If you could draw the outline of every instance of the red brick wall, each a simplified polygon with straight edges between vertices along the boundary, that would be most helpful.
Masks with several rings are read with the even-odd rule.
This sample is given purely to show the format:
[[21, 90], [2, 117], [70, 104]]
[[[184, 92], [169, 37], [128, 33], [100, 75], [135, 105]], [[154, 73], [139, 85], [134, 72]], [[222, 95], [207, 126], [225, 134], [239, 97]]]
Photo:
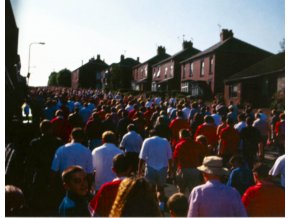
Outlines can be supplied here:
[[[203, 58], [199, 59], [186, 63], [181, 66], [181, 81], [190, 80], [206, 81], [207, 82], [211, 81], [211, 89], [214, 90], [215, 69], [215, 57], [214, 55], [210, 55]], [[201, 62], [204, 61], [204, 76], [201, 76]], [[192, 77], [190, 77], [190, 68], [192, 63], [194, 64], [194, 68], [193, 70]], [[213, 63], [212, 68], [210, 73], [210, 59], [213, 58]], [[185, 78], [183, 78], [183, 73], [185, 69]]]

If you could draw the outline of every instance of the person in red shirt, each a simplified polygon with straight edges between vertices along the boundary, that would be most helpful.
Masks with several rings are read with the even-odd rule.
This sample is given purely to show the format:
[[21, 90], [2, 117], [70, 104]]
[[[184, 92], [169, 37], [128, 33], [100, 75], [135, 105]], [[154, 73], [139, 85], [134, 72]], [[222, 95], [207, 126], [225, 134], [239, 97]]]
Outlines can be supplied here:
[[189, 192], [194, 187], [198, 185], [201, 184], [201, 176], [200, 172], [195, 168], [201, 165], [204, 157], [204, 150], [201, 144], [193, 140], [190, 134], [189, 130], [183, 129], [179, 133], [180, 141], [176, 145], [173, 155], [174, 162], [177, 169], [176, 175], [177, 183], [178, 188], [180, 192], [184, 193], [187, 187], [189, 188]]
[[90, 202], [89, 204], [89, 208], [92, 216], [104, 217], [108, 217], [118, 191], [119, 186], [123, 179], [129, 176], [131, 171], [131, 167], [129, 163], [128, 158], [123, 154], [117, 154], [113, 159], [113, 166], [112, 170], [116, 173], [117, 177], [112, 181], [106, 183], [101, 186], [97, 193]]
[[222, 157], [224, 166], [226, 166], [227, 165], [230, 158], [238, 152], [238, 148], [240, 141], [240, 137], [238, 131], [234, 129], [234, 123], [232, 119], [228, 117], [227, 122], [227, 126], [221, 130], [220, 137], [220, 143], [218, 151], [218, 155]]
[[57, 110], [55, 114], [55, 117], [49, 122], [51, 122], [54, 136], [61, 138], [64, 142], [68, 142], [69, 140], [70, 135], [72, 130], [72, 128], [68, 120], [64, 119], [63, 113], [62, 110]]
[[183, 111], [179, 110], [177, 112], [177, 117], [173, 120], [170, 122], [169, 127], [171, 131], [171, 144], [174, 149], [175, 147], [175, 146], [179, 140], [179, 131], [182, 129], [190, 129], [190, 126], [187, 119], [184, 119]]
[[280, 187], [274, 184], [270, 181], [268, 173], [269, 171], [269, 166], [259, 162], [254, 165], [253, 170], [253, 174], [256, 185], [249, 187], [245, 192], [242, 197], [242, 201], [247, 211], [248, 216], [261, 217], [285, 217], [285, 191]]
[[215, 126], [213, 117], [209, 115], [206, 115], [204, 119], [205, 122], [203, 124], [199, 125], [194, 136], [195, 141], [198, 135], [204, 135], [206, 138], [209, 145], [215, 149], [218, 143], [218, 138], [216, 134], [216, 126]]

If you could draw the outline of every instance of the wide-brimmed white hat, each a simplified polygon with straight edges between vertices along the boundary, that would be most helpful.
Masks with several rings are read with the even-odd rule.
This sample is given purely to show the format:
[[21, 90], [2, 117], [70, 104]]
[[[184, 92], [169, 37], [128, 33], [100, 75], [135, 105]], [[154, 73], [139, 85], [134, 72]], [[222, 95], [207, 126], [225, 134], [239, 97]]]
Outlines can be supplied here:
[[197, 167], [197, 169], [205, 173], [210, 174], [221, 176], [223, 175], [227, 175], [229, 171], [228, 169], [223, 167], [223, 161], [221, 157], [215, 156], [207, 156], [205, 157], [204, 158], [203, 163], [201, 166]]

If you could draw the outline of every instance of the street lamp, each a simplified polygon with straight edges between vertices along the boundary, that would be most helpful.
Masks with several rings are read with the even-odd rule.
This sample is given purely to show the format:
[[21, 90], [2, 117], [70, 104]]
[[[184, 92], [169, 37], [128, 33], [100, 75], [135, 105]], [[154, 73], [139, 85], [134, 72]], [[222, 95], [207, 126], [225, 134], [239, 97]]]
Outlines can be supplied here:
[[31, 42], [29, 45], [29, 49], [28, 64], [28, 69], [27, 80], [28, 78], [27, 84], [29, 83], [28, 80], [29, 82], [30, 72], [30, 59], [31, 47], [34, 43], [35, 44], [45, 45], [45, 42]]

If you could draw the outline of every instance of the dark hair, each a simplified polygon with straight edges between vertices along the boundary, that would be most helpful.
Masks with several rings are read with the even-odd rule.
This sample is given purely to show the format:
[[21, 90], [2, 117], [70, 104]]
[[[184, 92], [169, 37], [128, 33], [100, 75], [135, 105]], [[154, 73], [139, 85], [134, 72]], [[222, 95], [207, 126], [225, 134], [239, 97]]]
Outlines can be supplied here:
[[79, 141], [83, 140], [85, 136], [84, 132], [82, 128], [74, 128], [71, 133], [71, 136], [74, 140]]
[[185, 129], [181, 129], [179, 132], [179, 136], [183, 137], [181, 138], [186, 138], [190, 137], [190, 133], [189, 130]]
[[127, 127], [127, 131], [136, 131], [136, 126], [133, 124], [129, 124]]
[[252, 126], [253, 122], [253, 120], [249, 115], [246, 119], [246, 123], [248, 126]]
[[214, 123], [214, 118], [212, 116], [208, 115], [206, 115], [204, 119], [205, 122], [208, 123]]
[[48, 131], [52, 129], [52, 125], [50, 121], [46, 119], [44, 119], [40, 124], [40, 130], [42, 134], [43, 132], [43, 134], [48, 132]]
[[129, 162], [128, 157], [123, 154], [118, 154], [114, 156], [113, 161], [113, 168], [116, 174], [118, 174], [124, 172], [128, 170], [130, 166]]
[[269, 176], [269, 172], [270, 168], [265, 164], [260, 162], [256, 162], [258, 163], [255, 163], [253, 167], [252, 172], [256, 173], [257, 177], [260, 179], [264, 179], [268, 177]]
[[187, 199], [185, 195], [181, 193], [175, 193], [169, 198], [167, 202], [167, 206], [169, 209], [170, 210], [174, 212], [176, 217], [185, 217], [187, 216], [188, 208], [189, 207]]
[[76, 166], [71, 166], [67, 168], [67, 169], [62, 172], [62, 181], [65, 183], [69, 183], [72, 177], [72, 175], [78, 172], [85, 172], [83, 168], [81, 166], [75, 165]]

